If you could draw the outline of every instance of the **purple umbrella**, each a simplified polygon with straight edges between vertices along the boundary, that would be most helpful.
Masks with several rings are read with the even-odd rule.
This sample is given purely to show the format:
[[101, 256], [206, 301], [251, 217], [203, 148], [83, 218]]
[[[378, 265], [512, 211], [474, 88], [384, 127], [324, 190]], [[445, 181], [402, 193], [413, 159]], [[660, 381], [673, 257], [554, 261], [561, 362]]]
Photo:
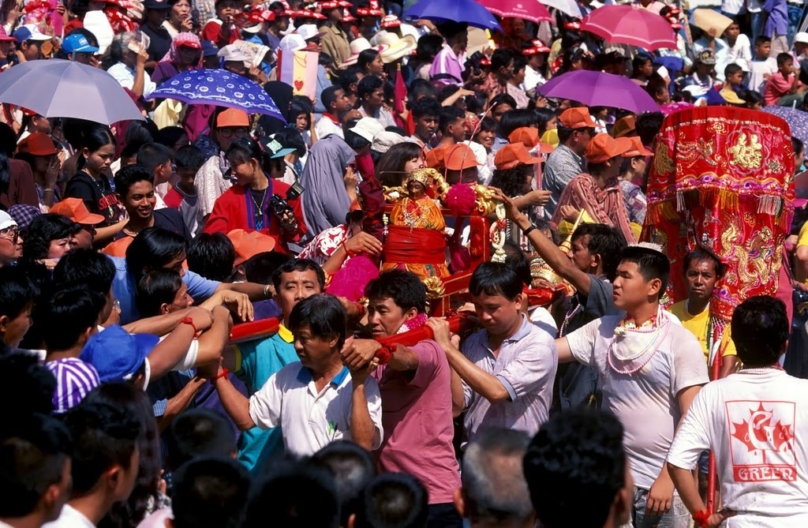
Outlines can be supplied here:
[[659, 111], [659, 107], [645, 90], [626, 77], [600, 72], [584, 70], [576, 70], [555, 77], [543, 85], [537, 88], [538, 92], [547, 97], [573, 100], [589, 106], [602, 106], [623, 109], [635, 113]]
[[783, 118], [788, 124], [790, 128], [792, 136], [796, 137], [805, 143], [808, 143], [808, 112], [794, 108], [782, 106], [766, 106], [763, 111]]

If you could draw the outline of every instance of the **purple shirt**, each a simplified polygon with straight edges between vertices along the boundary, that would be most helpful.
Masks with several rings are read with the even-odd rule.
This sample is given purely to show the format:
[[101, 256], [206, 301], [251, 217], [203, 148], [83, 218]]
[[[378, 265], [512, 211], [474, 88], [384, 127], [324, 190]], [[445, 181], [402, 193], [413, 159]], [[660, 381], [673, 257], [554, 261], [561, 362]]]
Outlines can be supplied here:
[[45, 367], [53, 374], [57, 381], [57, 386], [53, 396], [54, 413], [59, 414], [64, 413], [81, 402], [89, 391], [100, 385], [99, 375], [93, 366], [77, 358], [69, 357], [44, 363]]
[[467, 412], [464, 422], [469, 441], [473, 441], [480, 428], [495, 427], [522, 430], [532, 437], [547, 419], [552, 399], [552, 390], [558, 362], [555, 340], [546, 332], [533, 324], [522, 314], [522, 325], [512, 337], [503, 341], [496, 356], [488, 345], [489, 336], [486, 330], [481, 330], [467, 339], [462, 348], [464, 355], [478, 367], [497, 378], [509, 393], [509, 400], [493, 405], [486, 398], [476, 393], [464, 382], [463, 386]]
[[372, 375], [378, 383], [382, 401], [382, 422], [385, 437], [377, 453], [382, 472], [406, 472], [418, 478], [428, 489], [430, 504], [452, 503], [454, 490], [460, 487], [459, 469], [453, 446], [453, 424], [451, 390], [451, 371], [443, 349], [433, 340], [425, 340], [410, 348], [418, 357], [418, 365], [415, 371], [398, 371], [385, 367], [379, 367]]
[[[464, 56], [458, 57], [448, 45], [444, 44], [442, 50], [438, 53], [433, 61], [432, 66], [429, 72], [430, 77], [434, 77], [441, 74], [446, 74], [451, 75], [454, 79], [453, 84], [463, 85], [462, 76], [464, 67], [460, 60], [465, 58]], [[446, 82], [450, 81], [447, 78]]]

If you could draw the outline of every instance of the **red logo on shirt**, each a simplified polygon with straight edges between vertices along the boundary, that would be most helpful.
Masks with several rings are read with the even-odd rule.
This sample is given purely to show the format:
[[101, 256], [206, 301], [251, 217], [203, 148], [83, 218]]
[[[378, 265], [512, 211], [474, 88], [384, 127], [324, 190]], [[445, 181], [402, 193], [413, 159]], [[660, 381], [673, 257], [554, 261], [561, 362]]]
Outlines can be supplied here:
[[796, 461], [793, 444], [796, 406], [794, 402], [726, 401], [727, 417], [730, 433], [730, 450], [733, 466], [733, 475], [736, 482], [782, 481], [796, 481]]

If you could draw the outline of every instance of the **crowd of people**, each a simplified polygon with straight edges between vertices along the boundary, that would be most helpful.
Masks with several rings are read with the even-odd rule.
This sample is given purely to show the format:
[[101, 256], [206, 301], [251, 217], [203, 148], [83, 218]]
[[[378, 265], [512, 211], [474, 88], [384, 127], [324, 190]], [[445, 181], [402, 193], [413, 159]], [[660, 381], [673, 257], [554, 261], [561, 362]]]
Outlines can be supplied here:
[[[234, 0], [28, 0], [0, 5], [0, 67], [63, 59], [106, 70], [136, 104], [145, 119], [108, 124], [49, 116], [5, 102], [0, 113], [0, 390], [0, 526], [154, 528], [263, 526], [348, 528], [757, 526], [802, 527], [808, 520], [808, 454], [802, 441], [806, 334], [804, 303], [808, 273], [805, 148], [794, 122], [787, 158], [797, 198], [782, 254], [739, 241], [781, 280], [776, 294], [749, 297], [719, 326], [710, 304], [739, 280], [706, 237], [687, 248], [681, 261], [643, 234], [651, 216], [648, 177], [674, 163], [658, 142], [666, 115], [695, 107], [727, 106], [756, 123], [754, 110], [778, 106], [808, 111], [808, 33], [801, 31], [801, 10], [783, 0], [694, 5], [719, 16], [692, 22], [674, 3], [640, 0], [635, 5], [665, 19], [677, 36], [679, 48], [651, 51], [605, 40], [581, 29], [582, 19], [552, 8], [553, 23], [501, 17], [499, 31], [482, 32], [459, 20], [411, 20], [398, 0], [238, 2]], [[202, 68], [227, 70], [263, 87], [284, 118], [209, 103], [191, 104], [150, 95], [177, 75]], [[627, 76], [660, 108], [640, 114], [542, 94], [544, 83], [579, 69]], [[315, 86], [286, 82], [279, 59], [302, 52], [316, 54]], [[709, 163], [722, 153], [704, 137], [698, 151]], [[595, 0], [574, 1], [582, 17], [603, 6]], [[718, 500], [709, 485], [710, 451], [715, 459]], [[668, 298], [672, 281], [685, 285], [685, 298]], [[463, 292], [449, 291], [452, 277], [465, 277]]]

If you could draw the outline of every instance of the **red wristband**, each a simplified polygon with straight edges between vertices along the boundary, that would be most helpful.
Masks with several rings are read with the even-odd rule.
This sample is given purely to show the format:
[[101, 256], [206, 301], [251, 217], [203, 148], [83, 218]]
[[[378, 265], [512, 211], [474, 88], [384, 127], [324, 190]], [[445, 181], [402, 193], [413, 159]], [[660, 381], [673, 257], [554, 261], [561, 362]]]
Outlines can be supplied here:
[[694, 522], [697, 527], [702, 527], [707, 526], [710, 515], [709, 511], [707, 509], [700, 511], [693, 514], [693, 518]]
[[347, 249], [346, 243], [347, 239], [346, 239], [342, 241], [341, 245], [342, 247], [345, 251], [348, 256], [352, 258], [356, 256], [358, 254], [355, 252], [353, 252]]
[[181, 320], [181, 324], [186, 324], [191, 326], [194, 332], [195, 339], [198, 335], [198, 331], [195, 325], [193, 318], [189, 316], [188, 316]]
[[221, 373], [217, 374], [215, 377], [210, 380], [212, 384], [216, 384], [214, 383], [221, 378], [226, 377], [229, 373], [230, 372], [228, 368], [224, 367]]

